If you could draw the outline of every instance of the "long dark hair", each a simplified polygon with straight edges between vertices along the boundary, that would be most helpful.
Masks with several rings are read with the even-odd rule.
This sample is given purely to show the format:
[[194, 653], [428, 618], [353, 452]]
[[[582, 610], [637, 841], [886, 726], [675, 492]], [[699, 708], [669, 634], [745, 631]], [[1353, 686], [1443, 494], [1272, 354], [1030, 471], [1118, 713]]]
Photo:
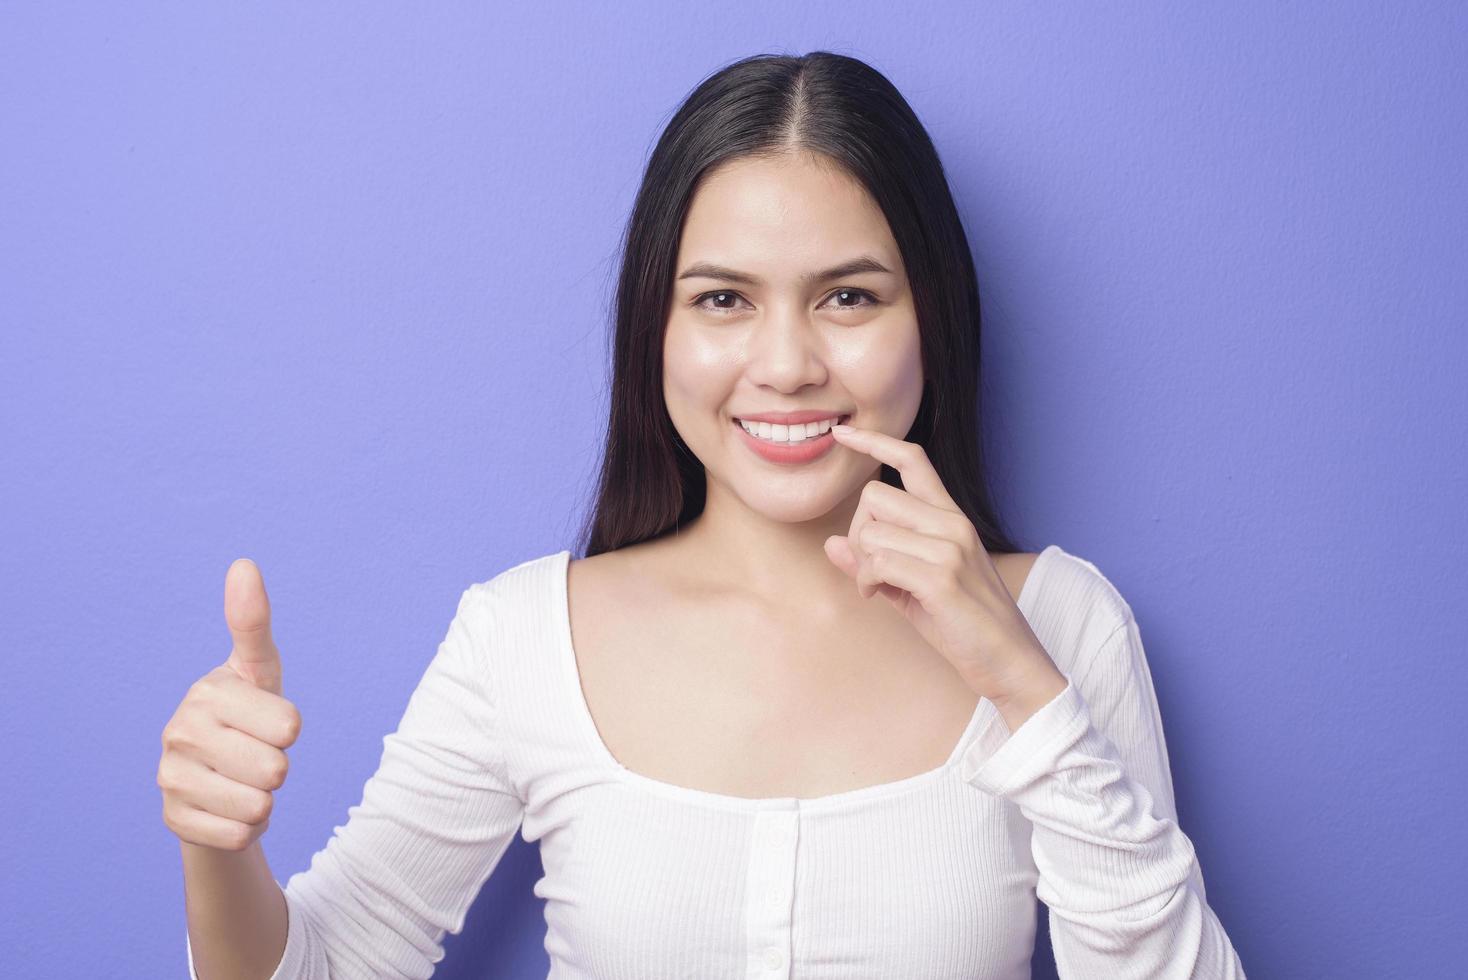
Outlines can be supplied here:
[[[622, 261], [615, 300], [610, 409], [595, 504], [578, 542], [587, 557], [654, 538], [693, 520], [704, 508], [705, 468], [678, 434], [666, 410], [662, 385], [663, 338], [672, 299], [676, 260], [685, 216], [704, 172], [736, 158], [808, 151], [831, 159], [863, 185], [885, 215], [907, 271], [919, 327], [921, 357], [927, 379], [914, 423], [904, 438], [923, 446], [949, 494], [971, 520], [987, 552], [1019, 552], [994, 511], [983, 465], [979, 405], [980, 361], [980, 305], [971, 252], [935, 147], [907, 102], [884, 75], [856, 58], [818, 50], [802, 56], [755, 55], [728, 65], [702, 81], [675, 112], [652, 151], [622, 241]], [[898, 472], [882, 463], [880, 480], [900, 489]]]

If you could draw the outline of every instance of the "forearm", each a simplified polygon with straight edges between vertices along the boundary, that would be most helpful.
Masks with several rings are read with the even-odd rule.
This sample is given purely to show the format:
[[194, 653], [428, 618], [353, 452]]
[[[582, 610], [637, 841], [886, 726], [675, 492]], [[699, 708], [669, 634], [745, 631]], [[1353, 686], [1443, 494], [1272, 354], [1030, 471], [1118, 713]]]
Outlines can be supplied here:
[[271, 872], [258, 838], [244, 851], [228, 851], [181, 841], [188, 931], [196, 976], [201, 980], [267, 980], [273, 975], [285, 950], [288, 925], [286, 899]]

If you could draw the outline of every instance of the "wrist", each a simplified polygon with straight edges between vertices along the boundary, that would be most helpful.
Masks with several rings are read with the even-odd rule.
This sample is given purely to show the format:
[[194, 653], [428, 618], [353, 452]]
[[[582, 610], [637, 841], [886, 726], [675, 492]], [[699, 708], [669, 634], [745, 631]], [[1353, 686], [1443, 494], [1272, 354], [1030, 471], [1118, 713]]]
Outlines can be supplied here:
[[1055, 699], [1071, 682], [1046, 656], [1045, 663], [1039, 665], [1019, 678], [1015, 684], [999, 694], [990, 698], [1011, 733], [1018, 730], [1032, 715]]

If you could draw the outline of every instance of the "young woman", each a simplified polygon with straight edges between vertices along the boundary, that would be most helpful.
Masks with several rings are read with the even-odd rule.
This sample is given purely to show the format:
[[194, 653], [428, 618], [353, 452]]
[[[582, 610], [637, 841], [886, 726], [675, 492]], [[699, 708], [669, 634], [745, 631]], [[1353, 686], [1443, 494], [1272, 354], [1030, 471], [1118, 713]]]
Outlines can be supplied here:
[[[189, 954], [279, 977], [428, 976], [517, 830], [540, 846], [552, 978], [1028, 978], [1039, 898], [1049, 908], [1051, 940], [1061, 977], [1243, 977], [1238, 957], [1207, 900], [1193, 847], [1177, 823], [1165, 742], [1138, 626], [1127, 603], [1094, 565], [1054, 545], [1024, 554], [999, 527], [981, 466], [979, 301], [970, 252], [935, 149], [906, 102], [882, 75], [854, 58], [820, 53], [741, 60], [705, 80], [676, 112], [651, 157], [628, 227], [616, 309], [610, 417], [600, 487], [578, 560], [565, 550], [523, 562], [469, 588], [362, 797], [322, 851], [280, 891], [256, 843], [300, 720], [279, 693], [279, 660], [266, 628], [268, 606], [254, 565], [236, 562], [227, 587], [237, 648], [202, 688], [220, 726], [255, 730], [258, 764], [242, 770], [256, 809], [199, 779], [169, 779], [190, 889]], [[197, 773], [226, 746], [196, 734], [168, 768]]]

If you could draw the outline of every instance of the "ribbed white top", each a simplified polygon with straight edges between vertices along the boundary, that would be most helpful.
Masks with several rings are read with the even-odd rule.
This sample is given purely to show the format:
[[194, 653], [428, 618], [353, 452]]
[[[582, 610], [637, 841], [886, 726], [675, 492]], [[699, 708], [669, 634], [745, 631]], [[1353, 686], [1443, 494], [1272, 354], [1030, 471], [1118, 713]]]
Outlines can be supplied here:
[[984, 698], [944, 765], [916, 776], [813, 799], [734, 797], [668, 784], [623, 768], [601, 741], [582, 693], [570, 631], [565, 550], [521, 563], [465, 590], [452, 620], [348, 820], [284, 887], [289, 912], [288, 943], [273, 979], [428, 978], [443, 955], [443, 935], [462, 931], [468, 909], [519, 829], [525, 841], [539, 841], [544, 872], [533, 892], [545, 902], [550, 978], [741, 980], [891, 978], [1029, 978], [1037, 898], [1048, 906], [1051, 941], [1061, 978], [1243, 978], [1241, 963], [1207, 898], [1193, 847], [1177, 823], [1167, 752], [1151, 677], [1132, 610], [1096, 566], [1052, 544], [1041, 552], [1016, 603], [1070, 685], [1013, 733]]

